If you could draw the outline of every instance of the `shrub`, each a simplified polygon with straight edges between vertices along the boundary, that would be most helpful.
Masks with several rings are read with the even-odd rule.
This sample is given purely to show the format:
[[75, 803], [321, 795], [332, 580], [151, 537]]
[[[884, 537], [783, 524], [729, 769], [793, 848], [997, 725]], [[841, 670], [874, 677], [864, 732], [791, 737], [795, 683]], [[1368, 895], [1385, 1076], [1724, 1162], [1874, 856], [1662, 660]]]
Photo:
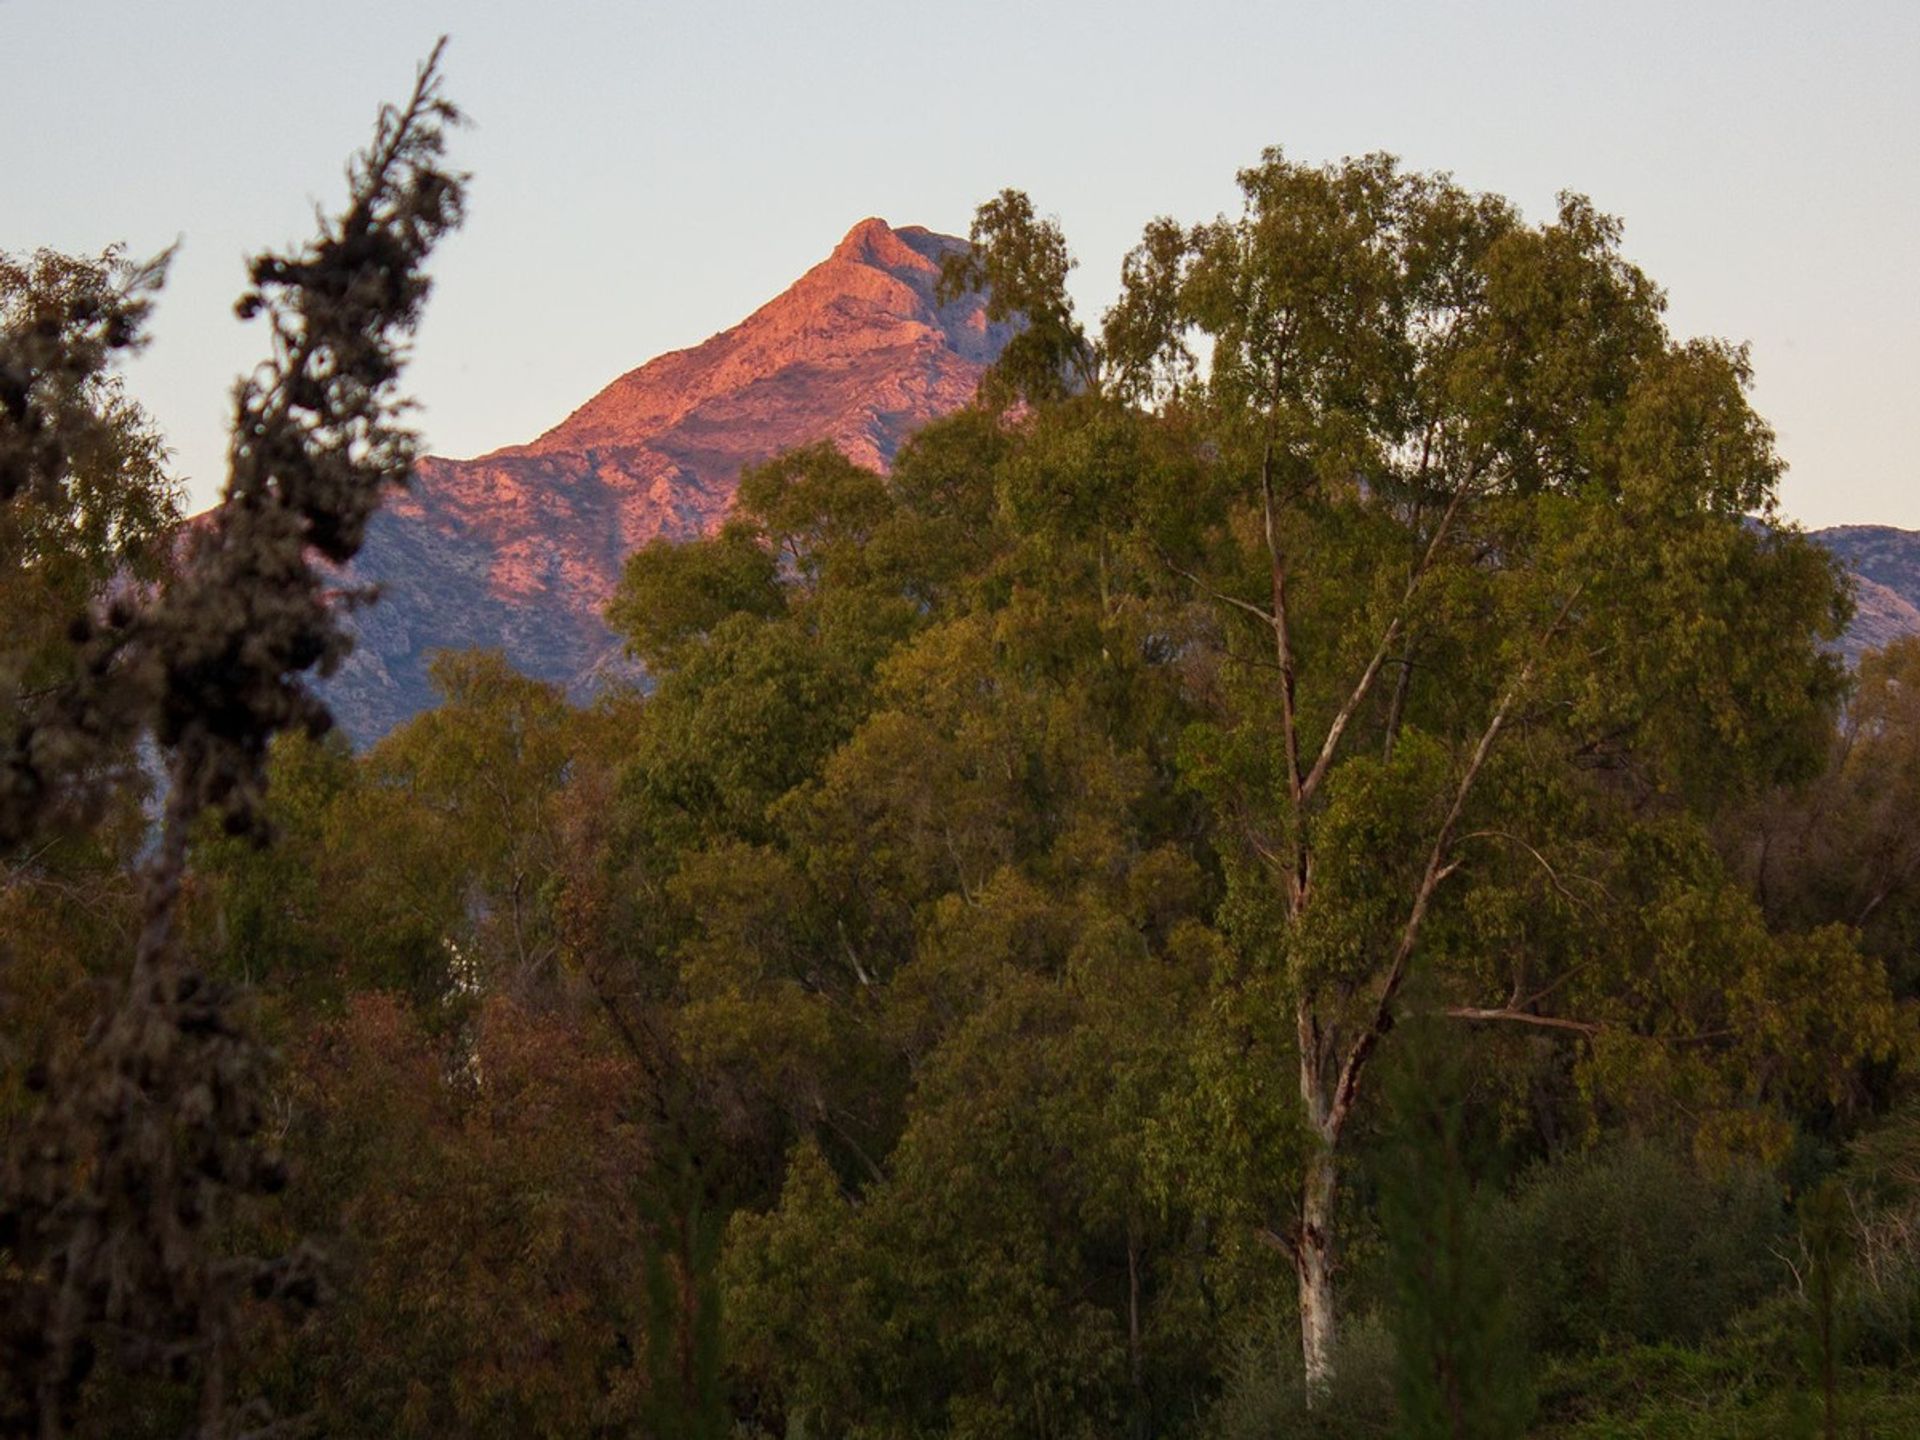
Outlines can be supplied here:
[[1739, 1164], [1711, 1173], [1677, 1151], [1649, 1142], [1630, 1141], [1537, 1169], [1493, 1216], [1497, 1252], [1513, 1259], [1512, 1284], [1523, 1331], [1539, 1351], [1558, 1353], [1627, 1343], [1694, 1342], [1723, 1325], [1735, 1312], [1757, 1300], [1783, 1278], [1776, 1252], [1787, 1225], [1779, 1187], [1763, 1170]]

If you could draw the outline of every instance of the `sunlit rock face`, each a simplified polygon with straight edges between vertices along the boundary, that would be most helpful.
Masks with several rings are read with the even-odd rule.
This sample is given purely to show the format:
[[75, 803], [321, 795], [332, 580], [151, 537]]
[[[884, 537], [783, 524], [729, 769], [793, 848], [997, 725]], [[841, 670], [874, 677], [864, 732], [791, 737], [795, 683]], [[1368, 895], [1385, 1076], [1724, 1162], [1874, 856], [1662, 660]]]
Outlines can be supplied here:
[[357, 649], [326, 691], [339, 722], [357, 742], [368, 743], [434, 702], [426, 665], [435, 649], [497, 645], [523, 671], [582, 693], [626, 663], [600, 615], [628, 555], [654, 537], [688, 538], [713, 530], [731, 507], [741, 469], [803, 444], [829, 439], [857, 462], [883, 471], [914, 428], [966, 404], [1011, 331], [988, 321], [978, 295], [943, 305], [934, 296], [942, 257], [965, 248], [961, 240], [868, 218], [853, 228], [829, 257], [745, 321], [690, 349], [663, 355], [622, 376], [538, 439], [469, 460], [425, 459], [409, 492], [393, 498], [376, 518], [354, 573], [381, 586], [381, 601], [356, 616]]

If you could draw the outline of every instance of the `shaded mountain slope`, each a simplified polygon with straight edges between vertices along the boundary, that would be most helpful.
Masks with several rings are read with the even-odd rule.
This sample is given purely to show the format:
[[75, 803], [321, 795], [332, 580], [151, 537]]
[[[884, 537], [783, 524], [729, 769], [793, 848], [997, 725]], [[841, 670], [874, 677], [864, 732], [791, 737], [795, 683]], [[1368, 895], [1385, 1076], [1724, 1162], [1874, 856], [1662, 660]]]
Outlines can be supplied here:
[[1828, 547], [1857, 578], [1857, 610], [1852, 624], [1842, 640], [1842, 648], [1851, 664], [1867, 649], [1880, 647], [1902, 634], [1920, 634], [1920, 532], [1885, 526], [1851, 525], [1812, 532], [1812, 537]]

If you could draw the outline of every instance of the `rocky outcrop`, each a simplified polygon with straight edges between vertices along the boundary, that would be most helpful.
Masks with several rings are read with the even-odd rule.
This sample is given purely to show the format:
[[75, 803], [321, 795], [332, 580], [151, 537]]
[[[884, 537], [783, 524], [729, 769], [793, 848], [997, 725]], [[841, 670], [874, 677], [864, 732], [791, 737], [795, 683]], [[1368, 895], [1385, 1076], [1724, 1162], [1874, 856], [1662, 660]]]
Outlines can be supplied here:
[[620, 377], [537, 440], [469, 460], [425, 459], [409, 492], [393, 499], [376, 518], [353, 575], [381, 586], [381, 602], [355, 615], [356, 651], [325, 691], [340, 723], [360, 743], [371, 741], [434, 701], [426, 665], [437, 649], [498, 645], [522, 671], [582, 693], [625, 662], [601, 615], [628, 555], [653, 537], [689, 538], [716, 528], [730, 507], [741, 469], [799, 445], [830, 439], [855, 461], [884, 471], [904, 438], [927, 421], [964, 405], [1011, 332], [988, 322], [979, 296], [942, 305], [935, 296], [940, 260], [964, 241], [870, 218], [855, 226], [826, 260], [743, 322], [690, 349], [662, 356]]
[[1920, 532], [1885, 526], [1841, 526], [1812, 532], [1812, 537], [1826, 546], [1856, 578], [1856, 612], [1852, 623], [1841, 641], [1841, 649], [1851, 664], [1867, 649], [1880, 647], [1902, 635], [1920, 635]]

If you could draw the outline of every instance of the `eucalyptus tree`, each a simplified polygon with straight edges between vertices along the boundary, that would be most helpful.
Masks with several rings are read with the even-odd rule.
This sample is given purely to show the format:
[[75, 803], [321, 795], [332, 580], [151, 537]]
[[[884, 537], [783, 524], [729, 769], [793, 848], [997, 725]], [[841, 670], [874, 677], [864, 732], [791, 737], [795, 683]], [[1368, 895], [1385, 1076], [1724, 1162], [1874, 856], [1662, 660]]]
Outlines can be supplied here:
[[[1085, 503], [1053, 505], [1054, 523], [1125, 538], [1202, 718], [1185, 735], [1183, 771], [1211, 806], [1235, 961], [1220, 972], [1221, 1065], [1197, 1082], [1189, 1133], [1226, 1171], [1256, 1233], [1291, 1262], [1309, 1389], [1326, 1385], [1335, 1327], [1339, 1179], [1374, 1061], [1423, 970], [1422, 1002], [1480, 1033], [1512, 1028], [1580, 1046], [1581, 1085], [1598, 1095], [1688, 1086], [1707, 1140], [1751, 1144], [1766, 1128], [1756, 1113], [1791, 1085], [1819, 1086], [1892, 1039], [1885, 979], [1839, 931], [1778, 937], [1713, 861], [1693, 816], [1816, 762], [1842, 677], [1821, 649], [1845, 605], [1829, 561], [1772, 517], [1780, 465], [1770, 432], [1746, 401], [1751, 365], [1742, 347], [1670, 336], [1661, 291], [1622, 254], [1620, 224], [1570, 195], [1548, 223], [1528, 224], [1510, 204], [1375, 156], [1316, 169], [1271, 152], [1241, 176], [1243, 212], [1192, 228], [1157, 220], [1134, 252], [1090, 363], [1057, 346], [1059, 373], [1088, 378], [1064, 400], [1025, 385], [1030, 402], [1085, 409], [1144, 406], [1194, 463], [1081, 473], [1061, 486]], [[1022, 256], [1047, 247], [999, 223], [981, 237]], [[1032, 216], [1001, 197], [993, 216]]]

